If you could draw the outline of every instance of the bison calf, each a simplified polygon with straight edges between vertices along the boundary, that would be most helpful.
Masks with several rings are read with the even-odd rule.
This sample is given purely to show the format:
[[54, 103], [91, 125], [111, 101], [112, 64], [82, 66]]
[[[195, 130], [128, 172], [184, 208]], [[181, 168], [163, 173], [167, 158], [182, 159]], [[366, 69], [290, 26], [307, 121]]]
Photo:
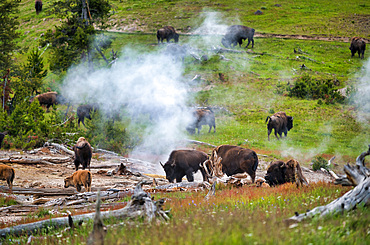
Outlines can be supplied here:
[[229, 27], [228, 27], [225, 35], [222, 39], [221, 42], [227, 49], [231, 46], [236, 46], [239, 42], [239, 46], [241, 47], [243, 40], [248, 39], [248, 43], [245, 48], [249, 47], [250, 42], [252, 42], [252, 49], [254, 46], [254, 41], [253, 36], [254, 38], [255, 29], [241, 25], [233, 25]]
[[208, 133], [210, 133], [213, 126], [214, 130], [214, 134], [216, 132], [216, 128], [215, 117], [213, 111], [209, 108], [205, 108], [207, 109], [197, 109], [192, 113], [193, 117], [192, 121], [188, 126], [186, 129], [190, 134], [195, 134], [197, 128], [198, 130], [198, 134], [199, 134], [202, 127], [202, 125], [209, 125], [209, 129]]
[[179, 39], [179, 34], [177, 34], [174, 28], [175, 27], [169, 26], [164, 26], [164, 27], [158, 30], [157, 33], [157, 37], [158, 43], [163, 43], [163, 40], [166, 39], [168, 43], [172, 38], [177, 43]]
[[274, 128], [274, 132], [277, 139], [279, 139], [280, 138], [276, 135], [279, 134], [281, 139], [284, 132], [286, 138], [287, 132], [292, 129], [293, 125], [293, 117], [289, 116], [287, 116], [285, 112], [278, 112], [274, 114], [270, 117], [269, 115], [266, 119], [268, 132], [268, 140], [270, 140], [269, 136]]
[[85, 192], [91, 192], [91, 188], [92, 176], [89, 170], [78, 170], [64, 180], [65, 184], [65, 188], [72, 186], [76, 187], [77, 191], [80, 192], [81, 192], [81, 187], [84, 186], [85, 188]]
[[353, 37], [351, 41], [351, 44], [349, 48], [351, 51], [351, 57], [353, 57], [354, 56], [357, 51], [360, 58], [364, 59], [364, 53], [366, 48], [366, 44], [364, 40], [362, 38], [358, 37]]
[[75, 146], [73, 148], [74, 154], [75, 152], [75, 157], [74, 162], [76, 170], [77, 171], [80, 164], [82, 165], [82, 169], [84, 169], [88, 167], [90, 171], [90, 166], [92, 155], [92, 149], [90, 144], [84, 137], [80, 137], [77, 142]]
[[269, 166], [267, 170], [267, 173], [265, 177], [266, 182], [271, 186], [280, 185], [280, 184], [289, 183], [296, 183], [297, 187], [303, 184], [308, 185], [308, 183], [307, 179], [303, 176], [301, 168], [297, 160], [292, 159], [285, 163], [282, 161], [278, 161], [272, 162]]
[[14, 168], [13, 168], [9, 166], [4, 164], [0, 164], [0, 179], [6, 181], [10, 189], [12, 190], [13, 185], [13, 181], [15, 177], [15, 172]]

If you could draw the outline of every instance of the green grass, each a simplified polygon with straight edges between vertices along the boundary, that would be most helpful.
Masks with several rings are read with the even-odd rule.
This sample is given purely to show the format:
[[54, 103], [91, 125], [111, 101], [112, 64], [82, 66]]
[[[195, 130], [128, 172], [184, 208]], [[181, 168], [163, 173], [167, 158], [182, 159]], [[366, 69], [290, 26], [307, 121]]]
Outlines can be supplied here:
[[[301, 244], [366, 244], [370, 241], [367, 234], [370, 228], [368, 223], [369, 209], [359, 207], [354, 211], [332, 215], [322, 218], [317, 217], [294, 226], [284, 221], [296, 212], [301, 213], [320, 205], [325, 205], [340, 196], [350, 188], [330, 184], [318, 183], [298, 190], [293, 183], [273, 188], [255, 188], [251, 187], [235, 188], [217, 186], [216, 195], [207, 201], [204, 197], [206, 192], [166, 193], [157, 193], [155, 198], [166, 197], [165, 209], [171, 209], [171, 220], [165, 223], [147, 223], [140, 221], [134, 222], [126, 220], [117, 220], [113, 219], [104, 221], [108, 227], [108, 231], [104, 243], [111, 244], [244, 244], [248, 243], [265, 244], [286, 244], [290, 243]], [[33, 235], [37, 237], [44, 235], [45, 239], [34, 244], [84, 244], [92, 228], [92, 222], [87, 222], [73, 232], [61, 232], [58, 228], [47, 235], [42, 232]], [[25, 241], [26, 237], [17, 238], [13, 237], [8, 237], [9, 244], [14, 244]], [[118, 223], [122, 224], [114, 227], [109, 225]]]

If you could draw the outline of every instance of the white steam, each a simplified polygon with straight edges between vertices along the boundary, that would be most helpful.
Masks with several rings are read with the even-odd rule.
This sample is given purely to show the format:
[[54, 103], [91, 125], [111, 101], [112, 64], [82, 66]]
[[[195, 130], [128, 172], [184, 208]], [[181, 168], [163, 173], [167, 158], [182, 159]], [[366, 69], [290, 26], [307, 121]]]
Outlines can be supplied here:
[[183, 70], [181, 63], [175, 62], [170, 58], [160, 53], [148, 54], [138, 54], [128, 49], [123, 51], [124, 56], [119, 59], [114, 66], [110, 68], [100, 69], [93, 72], [88, 72], [85, 66], [80, 65], [70, 70], [64, 82], [62, 89], [62, 94], [70, 101], [74, 104], [98, 103], [100, 109], [106, 112], [120, 112], [124, 111], [133, 118], [131, 123], [137, 123], [143, 115], [147, 115], [150, 126], [145, 129], [142, 145], [136, 150], [140, 151], [143, 147], [147, 151], [152, 152], [166, 154], [173, 150], [176, 146], [176, 142], [184, 138], [182, 133], [186, 126], [188, 116], [185, 107], [187, 99], [187, 87], [181, 82]]
[[369, 116], [370, 110], [370, 59], [369, 59], [365, 62], [364, 67], [364, 73], [360, 79], [356, 86], [357, 90], [354, 97], [354, 101], [357, 106], [357, 109], [359, 113], [358, 116], [358, 120], [364, 122], [370, 120]]

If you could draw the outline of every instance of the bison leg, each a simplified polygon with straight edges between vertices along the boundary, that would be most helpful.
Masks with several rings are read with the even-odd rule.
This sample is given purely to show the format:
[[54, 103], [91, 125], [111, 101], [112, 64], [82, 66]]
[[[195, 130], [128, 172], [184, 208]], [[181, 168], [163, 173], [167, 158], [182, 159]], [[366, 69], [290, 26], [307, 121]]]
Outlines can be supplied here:
[[77, 171], [80, 164], [80, 163], [76, 158], [74, 161], [75, 167], [76, 172]]
[[77, 184], [76, 187], [77, 191], [80, 192], [81, 190], [81, 185]]
[[190, 168], [186, 171], [186, 176], [188, 181], [190, 182], [194, 182], [193, 170], [194, 169]]
[[[278, 134], [277, 130], [276, 131], [276, 128], [274, 132], [276, 137], [279, 141], [279, 138], [277, 134]], [[281, 137], [281, 133], [279, 131], [280, 139]]]
[[269, 137], [272, 131], [272, 129], [268, 129], [268, 141], [270, 141], [270, 137]]
[[7, 183], [10, 190], [12, 190], [12, 185], [13, 187], [12, 181], [9, 179], [7, 179]]

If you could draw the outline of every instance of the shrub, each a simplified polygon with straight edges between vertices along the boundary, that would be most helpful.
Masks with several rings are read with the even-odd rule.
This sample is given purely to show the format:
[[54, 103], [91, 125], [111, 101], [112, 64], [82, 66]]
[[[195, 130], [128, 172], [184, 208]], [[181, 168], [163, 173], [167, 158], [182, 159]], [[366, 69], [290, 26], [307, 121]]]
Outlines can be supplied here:
[[313, 160], [312, 161], [312, 168], [314, 171], [321, 170], [319, 169], [323, 168], [327, 170], [328, 170], [328, 163], [326, 159], [321, 156], [315, 156]]
[[295, 97], [305, 99], [323, 99], [326, 104], [332, 104], [337, 102], [339, 103], [343, 103], [345, 98], [338, 92], [339, 87], [340, 83], [337, 79], [328, 78], [320, 79], [313, 79], [309, 74], [305, 74], [297, 79], [292, 87], [288, 88], [288, 95], [291, 97]]

